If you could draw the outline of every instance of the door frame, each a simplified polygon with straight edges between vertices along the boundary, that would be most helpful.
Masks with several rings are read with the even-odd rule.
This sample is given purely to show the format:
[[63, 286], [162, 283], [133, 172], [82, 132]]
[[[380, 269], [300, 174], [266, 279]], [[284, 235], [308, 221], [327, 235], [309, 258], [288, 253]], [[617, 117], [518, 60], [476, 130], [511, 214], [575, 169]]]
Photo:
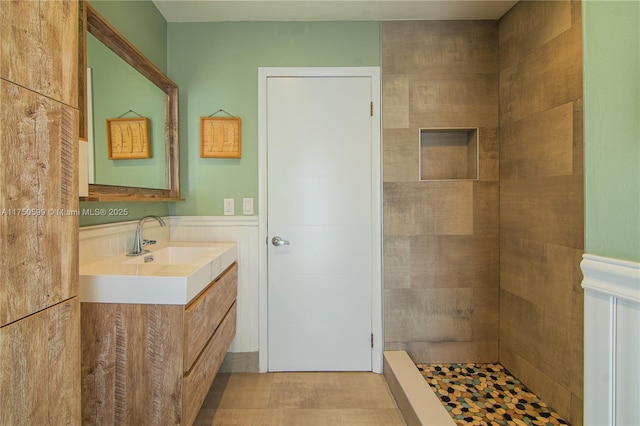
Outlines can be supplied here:
[[371, 135], [372, 133], [372, 179], [371, 183], [372, 193], [372, 239], [373, 243], [371, 308], [371, 328], [373, 336], [372, 361], [372, 372], [382, 373], [383, 363], [383, 318], [382, 253], [382, 214], [381, 131], [381, 88], [379, 67], [258, 67], [258, 176], [259, 246], [259, 372], [268, 371], [268, 297], [267, 228], [268, 187], [267, 182], [267, 82], [270, 77], [371, 77], [372, 89], [373, 113]]

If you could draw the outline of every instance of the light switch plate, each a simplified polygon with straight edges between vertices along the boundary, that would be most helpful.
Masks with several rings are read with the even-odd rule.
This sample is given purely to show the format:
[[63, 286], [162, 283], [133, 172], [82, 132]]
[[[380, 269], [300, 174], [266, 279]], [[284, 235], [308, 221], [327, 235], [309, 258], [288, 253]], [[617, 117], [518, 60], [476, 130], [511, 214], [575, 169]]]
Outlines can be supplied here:
[[234, 199], [224, 199], [224, 215], [234, 215], [235, 213], [234, 203]]
[[243, 198], [243, 215], [253, 215], [254, 213], [253, 202], [253, 198]]

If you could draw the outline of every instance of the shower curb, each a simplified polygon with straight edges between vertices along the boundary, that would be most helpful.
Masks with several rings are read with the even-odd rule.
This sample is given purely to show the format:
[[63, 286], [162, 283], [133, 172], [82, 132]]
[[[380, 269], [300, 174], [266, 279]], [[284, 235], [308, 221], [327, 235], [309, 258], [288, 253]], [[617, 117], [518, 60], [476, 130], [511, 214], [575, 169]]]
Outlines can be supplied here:
[[413, 362], [405, 351], [384, 351], [384, 358], [383, 375], [400, 411], [408, 426], [452, 425], [456, 424], [438, 398], [424, 379]]

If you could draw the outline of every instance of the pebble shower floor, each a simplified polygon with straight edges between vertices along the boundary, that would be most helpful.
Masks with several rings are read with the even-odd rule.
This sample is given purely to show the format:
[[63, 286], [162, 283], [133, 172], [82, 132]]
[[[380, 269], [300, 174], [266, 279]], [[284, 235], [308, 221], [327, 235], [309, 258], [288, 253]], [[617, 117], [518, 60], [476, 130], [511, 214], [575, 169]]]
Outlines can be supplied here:
[[500, 364], [417, 364], [418, 369], [446, 408], [456, 423], [462, 425], [474, 424], [479, 425], [568, 425], [568, 423], [552, 410]]

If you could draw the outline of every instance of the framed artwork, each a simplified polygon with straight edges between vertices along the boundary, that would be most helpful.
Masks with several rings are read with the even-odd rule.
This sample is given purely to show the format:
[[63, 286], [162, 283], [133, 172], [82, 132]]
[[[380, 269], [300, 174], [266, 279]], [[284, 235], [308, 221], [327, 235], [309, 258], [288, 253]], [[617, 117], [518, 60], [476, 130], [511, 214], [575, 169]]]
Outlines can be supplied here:
[[145, 117], [140, 117], [136, 118], [120, 118], [106, 119], [107, 125], [107, 136], [108, 158], [113, 160], [130, 159], [140, 159], [151, 158], [151, 151], [149, 137], [149, 119]]
[[241, 119], [237, 117], [201, 117], [200, 122], [201, 150], [201, 158], [241, 158]]

